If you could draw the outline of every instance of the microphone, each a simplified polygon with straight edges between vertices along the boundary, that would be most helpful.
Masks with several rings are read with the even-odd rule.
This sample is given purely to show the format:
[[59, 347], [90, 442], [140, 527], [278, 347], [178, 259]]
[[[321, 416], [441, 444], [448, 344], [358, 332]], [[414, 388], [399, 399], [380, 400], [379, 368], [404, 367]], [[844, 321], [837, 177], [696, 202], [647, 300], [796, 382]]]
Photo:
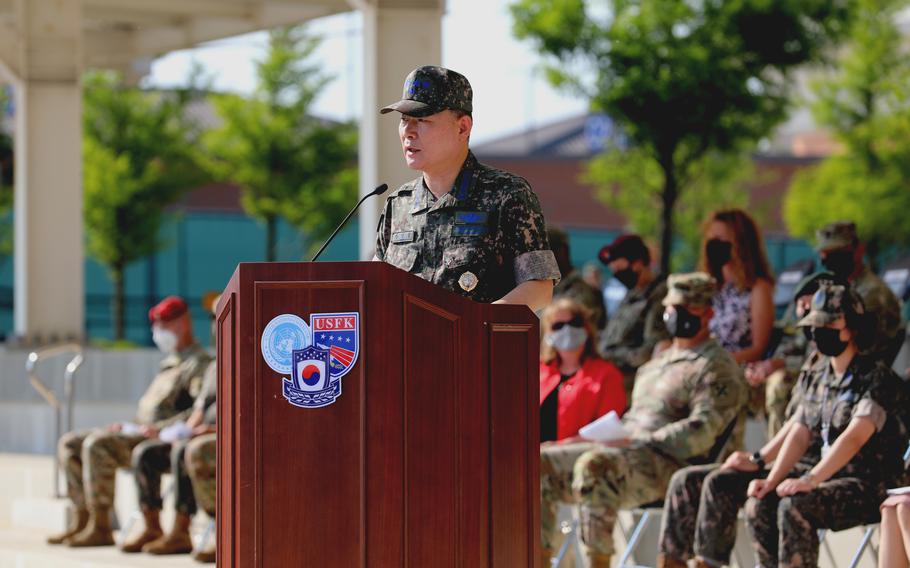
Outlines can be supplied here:
[[362, 197], [354, 207], [347, 215], [317, 252], [311, 259], [310, 262], [315, 262], [322, 253], [336, 236], [339, 231], [343, 228], [350, 218], [359, 208], [364, 201], [371, 197], [383, 194], [388, 190], [388, 184], [383, 183], [368, 194]]

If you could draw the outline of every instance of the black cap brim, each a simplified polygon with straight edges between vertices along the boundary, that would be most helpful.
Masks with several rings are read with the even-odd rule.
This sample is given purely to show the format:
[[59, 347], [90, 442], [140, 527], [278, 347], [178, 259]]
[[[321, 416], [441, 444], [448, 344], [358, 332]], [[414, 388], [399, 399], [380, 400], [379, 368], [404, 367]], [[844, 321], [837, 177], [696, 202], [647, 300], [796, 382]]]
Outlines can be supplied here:
[[425, 117], [442, 111], [422, 102], [408, 99], [404, 99], [380, 109], [380, 114], [385, 114], [393, 111], [397, 111], [410, 116]]

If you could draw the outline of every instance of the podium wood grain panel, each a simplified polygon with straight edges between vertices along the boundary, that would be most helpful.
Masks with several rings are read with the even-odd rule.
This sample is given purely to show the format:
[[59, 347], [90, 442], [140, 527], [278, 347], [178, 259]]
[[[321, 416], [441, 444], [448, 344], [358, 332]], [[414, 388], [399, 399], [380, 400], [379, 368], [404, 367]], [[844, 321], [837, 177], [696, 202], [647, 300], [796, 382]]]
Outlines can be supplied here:
[[[219, 378], [218, 565], [223, 568], [418, 568], [433, 567], [536, 568], [538, 492], [537, 466], [537, 319], [525, 307], [476, 304], [381, 262], [359, 263], [265, 263], [239, 265], [219, 304]], [[342, 394], [333, 405], [315, 410], [293, 407], [282, 395], [282, 376], [267, 366], [259, 350], [262, 331], [273, 317], [290, 312], [308, 321], [313, 312], [360, 312], [360, 355], [352, 369], [342, 379]]]

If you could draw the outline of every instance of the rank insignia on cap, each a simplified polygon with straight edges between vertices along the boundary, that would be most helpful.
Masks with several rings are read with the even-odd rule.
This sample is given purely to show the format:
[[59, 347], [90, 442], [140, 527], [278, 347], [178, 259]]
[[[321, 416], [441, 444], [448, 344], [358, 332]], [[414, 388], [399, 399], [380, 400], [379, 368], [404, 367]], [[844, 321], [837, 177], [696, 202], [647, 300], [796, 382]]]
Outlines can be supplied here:
[[466, 292], [470, 292], [475, 289], [479, 281], [476, 275], [469, 271], [462, 274], [458, 281], [459, 286]]

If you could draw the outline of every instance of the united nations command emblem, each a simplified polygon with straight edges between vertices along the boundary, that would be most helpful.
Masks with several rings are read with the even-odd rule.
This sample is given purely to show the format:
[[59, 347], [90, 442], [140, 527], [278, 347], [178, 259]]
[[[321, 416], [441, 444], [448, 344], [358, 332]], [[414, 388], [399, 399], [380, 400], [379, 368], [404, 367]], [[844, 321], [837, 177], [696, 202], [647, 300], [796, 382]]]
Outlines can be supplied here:
[[267, 364], [278, 373], [291, 376], [282, 381], [282, 395], [293, 405], [304, 408], [320, 408], [333, 403], [341, 394], [341, 378], [353, 368], [359, 356], [359, 313], [355, 312], [339, 313], [315, 313], [310, 315], [310, 325], [296, 315], [284, 314], [275, 318], [266, 326], [261, 339], [262, 354]]
[[477, 277], [473, 272], [467, 271], [461, 275], [458, 281], [459, 286], [466, 292], [470, 292], [475, 289], [479, 281]]
[[282, 314], [272, 319], [263, 331], [260, 344], [262, 356], [270, 368], [283, 375], [291, 373], [293, 351], [312, 344], [312, 336], [309, 325], [301, 318], [292, 314]]

